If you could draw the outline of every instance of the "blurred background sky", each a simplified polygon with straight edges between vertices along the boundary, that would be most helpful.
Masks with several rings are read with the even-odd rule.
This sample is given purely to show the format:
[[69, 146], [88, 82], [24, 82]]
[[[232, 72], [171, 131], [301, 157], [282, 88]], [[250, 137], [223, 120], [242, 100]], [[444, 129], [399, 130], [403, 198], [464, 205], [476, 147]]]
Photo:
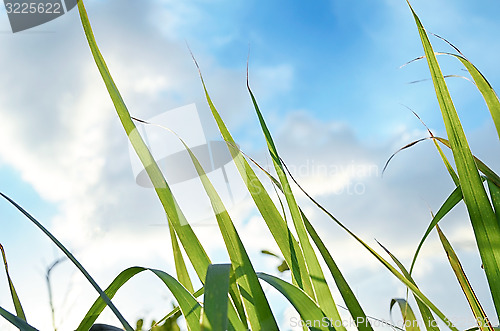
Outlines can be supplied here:
[[[431, 219], [430, 210], [436, 212], [454, 187], [432, 143], [426, 141], [396, 156], [382, 177], [382, 167], [393, 152], [413, 140], [427, 136], [426, 130], [407, 107], [415, 111], [437, 136], [446, 136], [425, 61], [399, 66], [423, 54], [417, 30], [405, 0], [261, 1], [86, 0], [86, 6], [100, 49], [132, 115], [145, 119], [194, 102], [210, 139], [218, 136], [207, 107], [199, 77], [186, 43], [199, 63], [211, 97], [243, 151], [266, 166], [271, 163], [245, 84], [247, 56], [250, 52], [250, 83], [284, 160], [292, 168], [303, 187], [373, 248], [378, 240], [408, 266], [416, 246]], [[0, 63], [4, 64], [0, 80], [0, 190], [14, 199], [52, 231], [72, 251], [103, 288], [122, 270], [135, 264], [175, 272], [166, 220], [153, 191], [137, 186], [131, 167], [126, 138], [88, 48], [76, 9], [43, 26], [12, 34], [4, 7], [0, 5]], [[457, 46], [486, 76], [495, 89], [500, 83], [500, 69], [496, 55], [500, 50], [500, 2], [493, 0], [416, 0], [411, 2], [427, 30], [444, 37]], [[0, 202], [0, 243], [5, 247], [11, 274], [30, 323], [42, 330], [49, 330], [52, 324], [45, 278], [46, 269], [62, 255], [39, 230], [6, 202]], [[390, 298], [405, 296], [405, 288], [355, 242], [303, 197], [298, 200], [324, 239], [369, 316], [389, 320]], [[417, 285], [461, 328], [472, 327], [472, 316], [434, 233], [424, 248], [415, 270]], [[449, 78], [448, 83], [474, 153], [494, 169], [500, 169], [499, 144], [490, 115], [474, 85], [465, 79]], [[97, 295], [68, 260], [53, 269], [56, 324], [60, 330], [71, 330], [81, 320]], [[114, 302], [132, 324], [137, 318], [158, 319], [170, 310], [172, 297], [152, 275], [140, 275], [119, 291]], [[457, 207], [441, 224], [454, 246], [477, 293], [491, 317], [494, 311], [464, 206]], [[278, 260], [260, 255], [260, 249], [278, 250], [249, 198], [229, 210], [258, 270], [277, 274]], [[216, 225], [193, 227], [215, 262], [228, 262]], [[292, 329], [288, 320], [294, 315], [284, 299], [267, 288], [274, 309], [284, 330]], [[0, 272], [0, 306], [13, 312], [5, 272]], [[440, 55], [444, 74], [467, 75], [457, 61]], [[432, 37], [435, 51], [451, 51], [450, 46]], [[119, 325], [111, 312], [105, 312], [99, 321]], [[0, 321], [1, 330], [9, 330], [8, 323]]]

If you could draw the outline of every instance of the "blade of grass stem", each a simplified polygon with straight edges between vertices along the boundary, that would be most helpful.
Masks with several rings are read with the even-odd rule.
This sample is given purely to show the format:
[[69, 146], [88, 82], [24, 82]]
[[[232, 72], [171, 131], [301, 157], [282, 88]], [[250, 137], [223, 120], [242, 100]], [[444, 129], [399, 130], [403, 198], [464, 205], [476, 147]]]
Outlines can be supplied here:
[[0, 245], [0, 249], [4, 263], [4, 266], [8, 282], [12, 300], [13, 302], [17, 317], [25, 321], [27, 321], [20, 300], [16, 291], [8, 269], [8, 265], [5, 250], [1, 243]]
[[409, 2], [407, 1], [416, 22], [433, 81], [435, 89], [456, 165], [464, 200], [468, 211], [487, 278], [497, 313], [500, 317], [500, 228], [484, 187], [482, 183], [465, 135], [439, 65], [424, 28]]
[[228, 319], [227, 315], [229, 301], [228, 303], [229, 288], [231, 268], [231, 264], [211, 264], [207, 271], [207, 276], [205, 284], [205, 289], [203, 311], [201, 323], [201, 331], [208, 330], [226, 330]]
[[193, 293], [194, 289], [188, 272], [186, 266], [182, 253], [177, 240], [177, 236], [173, 228], [169, 223], [169, 228], [171, 239], [175, 266], [176, 270], [177, 278], [182, 285], [191, 293]]
[[438, 225], [436, 227], [438, 234], [451, 266], [460, 285], [465, 295], [476, 320], [481, 331], [494, 331], [487, 316], [473, 290], [471, 285], [455, 252], [450, 243]]
[[319, 306], [301, 289], [295, 285], [288, 283], [281, 279], [271, 275], [263, 273], [257, 273], [258, 277], [268, 283], [285, 296], [298, 312], [305, 326], [314, 331], [321, 330], [335, 330], [334, 326], [338, 326], [331, 320], [327, 318]]
[[[232, 220], [220, 197], [210, 181], [199, 161], [192, 151], [182, 139], [176, 135], [187, 150], [211, 203], [215, 215], [236, 275], [236, 281], [244, 294], [242, 295], [243, 301], [250, 323], [255, 330], [260, 329], [264, 329], [269, 330], [278, 328], [268, 302], [262, 289], [249, 257], [239, 236]], [[240, 316], [245, 313], [243, 311]]]
[[[199, 322], [201, 314], [201, 306], [196, 300], [194, 296], [174, 278], [164, 272], [159, 270], [140, 267], [131, 267], [121, 272], [113, 281], [106, 290], [105, 292], [111, 299], [115, 295], [120, 288], [133, 277], [144, 271], [150, 271], [163, 281], [163, 282], [169, 289], [174, 296], [184, 316], [185, 316], [187, 325], [190, 330], [195, 330], [199, 329]], [[94, 303], [78, 327], [76, 331], [86, 331], [91, 327], [105, 308], [105, 304], [100, 296]]]
[[398, 279], [404, 284], [426, 305], [453, 331], [459, 331], [448, 318], [411, 282], [399, 272], [373, 249], [351, 231], [341, 222], [304, 190], [292, 175], [284, 163], [283, 163], [286, 170], [290, 177], [304, 194], [322, 211], [333, 221], [364, 247]]
[[[247, 69], [247, 88], [251, 98], [263, 132], [266, 139], [269, 151], [288, 206], [305, 260], [308, 269], [310, 280], [313, 286], [313, 291], [306, 291], [319, 305], [325, 313], [336, 321], [343, 321], [338, 311], [316, 255], [309, 239], [306, 228], [285, 172], [276, 147], [254, 95], [250, 87], [248, 77], [248, 67]], [[341, 322], [339, 326], [339, 330], [345, 330]]]
[[[488, 179], [492, 181], [498, 186], [500, 186], [500, 177], [490, 168], [479, 159], [477, 157], [473, 156], [473, 158], [477, 167]], [[440, 142], [444, 145], [451, 149], [449, 141], [446, 139], [438, 137], [433, 138]]]
[[198, 69], [205, 95], [213, 116], [233, 158], [235, 164], [256, 205], [288, 265], [290, 266], [293, 282], [297, 284], [301, 287], [306, 288], [311, 291], [312, 287], [307, 271], [303, 255], [297, 241], [288, 228], [283, 218], [269, 196], [263, 185], [239, 150], [235, 148], [236, 144], [215, 107], [210, 97], [202, 76], [201, 71], [196, 61], [193, 56], [193, 59]]
[[[427, 306], [416, 296], [414, 295], [416, 302], [421, 314], [424, 321], [424, 324], [427, 330], [432, 331], [438, 331], [439, 329], [431, 312]], [[410, 274], [399, 260], [387, 249], [379, 243], [379, 244], [384, 250], [392, 259], [401, 271], [406, 278], [408, 280], [417, 287], [416, 283]], [[403, 300], [401, 299], [392, 299], [395, 300]], [[393, 304], [391, 300], [391, 308]], [[416, 318], [414, 322], [416, 323]], [[403, 315], [404, 318], [406, 315]], [[413, 314], [413, 310], [411, 313]], [[418, 324], [414, 324], [418, 326]]]
[[307, 230], [321, 254], [324, 260], [327, 265], [341, 295], [346, 305], [351, 316], [354, 321], [363, 321], [363, 323], [357, 325], [358, 331], [372, 331], [373, 329], [354, 293], [351, 289], [341, 272], [330, 253], [319, 236], [314, 228], [301, 209], [302, 216]]
[[496, 128], [498, 135], [500, 139], [500, 102], [498, 96], [491, 85], [485, 77], [460, 51], [460, 50], [444, 38], [441, 37], [434, 34], [437, 37], [443, 40], [455, 49], [459, 54], [449, 53], [439, 53], [441, 54], [450, 56], [454, 57], [460, 61], [464, 66], [467, 70], [471, 76], [476, 86], [483, 97], [489, 110]]
[[8, 322], [20, 329], [22, 331], [38, 331], [38, 330], [30, 325], [24, 320], [11, 313], [4, 309], [4, 308], [0, 307], [0, 315], [5, 318]]
[[460, 186], [456, 187], [445, 201], [436, 214], [427, 228], [423, 236], [420, 241], [414, 254], [410, 269], [410, 274], [412, 274], [417, 258], [424, 243], [428, 236], [434, 228], [443, 218], [446, 215], [463, 199], [462, 191]]
[[494, 208], [497, 219], [497, 221], [500, 225], [500, 187], [496, 185], [496, 184], [489, 180], [487, 181], [490, 194]]
[[207, 267], [211, 262], [203, 247], [185, 218], [176, 201], [161, 171], [137, 129], [124, 102], [118, 89], [114, 82], [103, 57], [99, 50], [84, 6], [82, 1], [78, 1], [78, 7], [83, 28], [94, 59], [104, 81], [109, 94], [112, 100], [123, 127], [133, 147], [141, 161], [153, 185], [165, 211], [169, 222], [173, 227], [191, 262], [202, 284], [205, 280]]
[[106, 304], [112, 311], [122, 324], [124, 328], [128, 331], [133, 331], [132, 327], [128, 323], [121, 314], [111, 301], [102, 290], [97, 283], [80, 263], [65, 246], [60, 243], [58, 239], [54, 236], [39, 222], [31, 215], [19, 205], [14, 201], [4, 194], [0, 192], [0, 195], [15, 207], [23, 214], [34, 224], [46, 235], [50, 238], [53, 243], [58, 247], [79, 270], [96, 290], [99, 294]]
[[390, 311], [392, 311], [393, 306], [397, 303], [400, 309], [403, 319], [404, 323], [403, 324], [405, 328], [406, 331], [420, 331], [416, 317], [408, 302], [404, 299], [396, 298], [391, 300], [390, 307]]

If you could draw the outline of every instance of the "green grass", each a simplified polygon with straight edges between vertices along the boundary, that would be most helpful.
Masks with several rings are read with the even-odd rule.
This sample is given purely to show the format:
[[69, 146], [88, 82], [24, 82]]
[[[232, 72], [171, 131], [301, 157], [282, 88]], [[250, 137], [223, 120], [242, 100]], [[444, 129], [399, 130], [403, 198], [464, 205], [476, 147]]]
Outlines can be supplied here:
[[[212, 264], [210, 258], [180, 209], [168, 184], [138, 130], [98, 48], [83, 2], [79, 1], [78, 6], [83, 28], [93, 57], [111, 98], [124, 131], [147, 172], [167, 216], [176, 271], [175, 277], [160, 270], [143, 267], [131, 267], [121, 272], [103, 291], [73, 255], [39, 222], [9, 197], [1, 195], [7, 200], [53, 241], [95, 288], [98, 297], [76, 330], [88, 330], [108, 305], [126, 330], [134, 330], [112, 302], [113, 297], [131, 278], [145, 271], [152, 272], [174, 296], [178, 306], [163, 318], [160, 323], [183, 314], [188, 330], [278, 330], [278, 325], [262, 286], [263, 281], [275, 288], [298, 312], [304, 325], [311, 330], [345, 330], [342, 321], [346, 319], [340, 313], [331, 293], [337, 290], [341, 295], [351, 318], [359, 323], [357, 328], [361, 331], [373, 331], [370, 321], [327, 247], [297, 202], [294, 191], [301, 188], [288, 171], [280, 156], [248, 80], [247, 85], [250, 100], [254, 107], [276, 172], [276, 178], [256, 164], [239, 149], [209, 95], [208, 87], [200, 73], [200, 78], [212, 115], [256, 206], [280, 250], [281, 255], [291, 272], [292, 282], [255, 270], [232, 219], [197, 158], [179, 136], [189, 154], [211, 203], [229, 258], [226, 264]], [[398, 306], [405, 323], [405, 330], [418, 331], [423, 326], [428, 330], [437, 331], [436, 317], [452, 330], [456, 330], [455, 326], [429, 298], [420, 290], [411, 274], [419, 252], [429, 234], [436, 228], [452, 269], [474, 316], [482, 320], [488, 319], [470, 284], [457, 256], [438, 224], [459, 202], [465, 202], [498, 318], [500, 314], [500, 181], [495, 172], [473, 156], [427, 34], [417, 15], [408, 3], [418, 29], [446, 129], [448, 139], [431, 136], [456, 187], [431, 221], [418, 246], [409, 270], [390, 252], [382, 246], [389, 259], [383, 257], [304, 191], [314, 204], [332, 220], [332, 226], [339, 227], [366, 249], [366, 254], [373, 256], [413, 294], [421, 319], [410, 306], [407, 299], [387, 298], [391, 308]], [[450, 54], [461, 62], [472, 77], [489, 110], [500, 137], [500, 101], [485, 77], [456, 49], [459, 54]], [[8, 270], [6, 257], [2, 246], [2, 253], [15, 313], [9, 312], [0, 306], [0, 315], [21, 330], [36, 330], [28, 322]], [[196, 291], [187, 269], [187, 262], [193, 267], [203, 287]], [[276, 188], [276, 192], [268, 192], [256, 171], [263, 172]], [[447, 161], [439, 143], [452, 150], [453, 160]], [[470, 326], [492, 331], [490, 323]], [[281, 204], [275, 204], [272, 199], [273, 194], [278, 194]], [[326, 282], [329, 277], [333, 279], [335, 287]], [[285, 218], [286, 213], [292, 216], [290, 221]], [[323, 261], [327, 269], [320, 267]], [[185, 251], [187, 261], [181, 250]]]

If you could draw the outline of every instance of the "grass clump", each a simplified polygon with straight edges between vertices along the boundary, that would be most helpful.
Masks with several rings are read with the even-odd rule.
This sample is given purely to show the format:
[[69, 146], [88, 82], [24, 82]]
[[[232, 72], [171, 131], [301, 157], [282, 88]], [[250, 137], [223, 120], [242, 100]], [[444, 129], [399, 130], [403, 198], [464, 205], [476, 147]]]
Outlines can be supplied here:
[[[264, 281], [281, 293], [299, 313], [302, 325], [311, 330], [347, 330], [331, 291], [338, 290], [357, 329], [361, 331], [373, 331], [373, 326], [323, 241], [298, 204], [292, 189], [292, 182], [300, 187], [288, 170], [281, 158], [247, 79], [247, 88], [268, 147], [275, 171], [276, 177], [262, 169], [276, 188], [282, 205], [276, 205], [252, 166], [254, 161], [241, 152], [212, 101], [200, 70], [200, 78], [209, 107], [236, 166], [255, 204], [280, 250], [285, 265], [291, 272], [292, 279], [290, 283], [280, 278], [255, 270], [232, 219], [198, 159], [180, 137], [193, 163], [210, 201], [229, 256], [227, 264], [213, 264], [180, 208], [166, 180], [138, 130], [97, 46], [83, 2], [79, 0], [78, 7], [82, 23], [89, 46], [125, 132], [154, 186], [168, 219], [176, 270], [175, 277], [161, 270], [139, 267], [128, 268], [120, 273], [106, 289], [102, 290], [79, 262], [48, 230], [12, 199], [0, 193], [6, 199], [46, 234], [84, 275], [100, 295], [76, 329], [89, 330], [106, 306], [110, 307], [126, 331], [135, 330], [112, 303], [113, 296], [129, 280], [144, 271], [151, 272], [161, 280], [175, 298], [178, 306], [157, 323], [165, 326], [182, 314], [189, 330], [278, 330], [278, 323], [261, 285]], [[409, 271], [394, 255], [382, 246], [390, 259], [384, 258], [305, 192], [315, 205], [360, 244], [400, 281], [404, 284], [414, 297], [426, 330], [439, 330], [436, 317], [452, 330], [458, 330], [439, 308], [421, 291], [412, 277], [412, 271], [420, 249], [431, 230], [436, 229], [451, 266], [478, 323], [475, 327], [481, 330], [494, 330], [473, 290], [451, 244], [437, 224], [460, 201], [465, 201], [498, 319], [500, 311], [500, 181], [495, 172], [473, 156], [427, 33], [408, 1], [418, 29], [446, 129], [448, 139], [431, 136], [456, 187], [432, 220], [418, 247]], [[500, 137], [500, 103], [497, 96], [485, 78], [457, 49], [458, 54], [453, 54], [467, 69], [485, 100]], [[28, 323], [8, 271], [5, 254], [3, 255], [15, 311], [11, 313], [0, 307], [0, 314], [20, 330], [37, 330]], [[420, 330], [418, 317], [405, 299], [391, 299], [390, 308], [399, 307], [408, 331]], [[196, 292], [181, 251], [182, 246], [202, 285]], [[439, 144], [452, 150], [453, 162], [447, 160]], [[326, 280], [327, 276], [333, 278], [336, 288], [331, 287]], [[321, 257], [328, 268], [323, 270], [320, 264]], [[286, 214], [291, 215], [291, 223], [284, 218]], [[291, 230], [292, 223], [295, 234]]]

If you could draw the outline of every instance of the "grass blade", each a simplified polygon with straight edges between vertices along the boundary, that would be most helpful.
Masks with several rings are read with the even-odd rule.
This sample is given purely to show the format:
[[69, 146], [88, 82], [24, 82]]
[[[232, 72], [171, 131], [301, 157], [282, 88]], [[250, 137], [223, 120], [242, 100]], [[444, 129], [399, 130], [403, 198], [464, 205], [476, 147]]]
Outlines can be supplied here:
[[459, 185], [450, 195], [445, 201], [436, 214], [427, 228], [425, 232], [418, 245], [411, 264], [410, 270], [410, 274], [411, 274], [415, 265], [417, 258], [424, 243], [428, 236], [432, 231], [437, 224], [442, 220], [444, 216], [448, 214], [463, 198], [462, 191]]
[[[431, 312], [427, 306], [416, 296], [414, 295], [417, 305], [421, 313], [426, 329], [430, 331], [439, 331], [439, 329]], [[379, 243], [379, 244], [393, 260], [406, 278], [409, 281], [417, 287], [416, 283], [413, 279], [410, 274], [399, 260], [387, 249]], [[411, 313], [413, 317], [412, 321], [415, 320], [412, 324], [407, 326], [406, 324], [403, 326], [407, 327], [409, 326], [414, 328], [416, 326], [418, 329], [418, 325], [415, 318], [414, 319], [413, 311]], [[402, 313], [406, 323], [406, 317], [405, 319], [406, 313]], [[395, 300], [403, 300], [401, 299], [392, 299]], [[391, 308], [393, 304], [391, 300]]]
[[456, 165], [464, 200], [466, 204], [475, 235], [481, 258], [483, 263], [498, 317], [500, 315], [500, 228], [481, 180], [473, 157], [447, 87], [444, 78], [425, 30], [409, 2], [407, 1], [416, 22], [429, 67], [448, 136]]
[[[123, 271], [117, 276], [106, 290], [106, 294], [112, 299], [118, 290], [130, 279], [140, 273], [147, 270], [153, 273], [162, 280], [172, 293], [179, 305], [180, 309], [185, 316], [187, 325], [190, 330], [197, 330], [199, 327], [199, 322], [201, 314], [201, 307], [192, 294], [180, 284], [177, 280], [166, 273], [159, 270], [140, 267], [132, 267]], [[94, 303], [78, 327], [76, 331], [85, 331], [89, 329], [104, 309], [106, 305], [100, 296]]]
[[27, 321], [20, 300], [16, 291], [12, 280], [9, 273], [7, 260], [4, 248], [0, 243], [0, 249], [4, 263], [4, 266], [11, 294], [17, 317], [25, 321]]
[[188, 272], [186, 266], [182, 253], [177, 240], [177, 236], [173, 227], [169, 225], [169, 229], [171, 238], [175, 266], [176, 270], [177, 278], [182, 285], [191, 293], [193, 293], [194, 289]]
[[403, 324], [405, 328], [406, 331], [420, 331], [416, 317], [408, 302], [404, 299], [400, 299], [396, 298], [397, 299], [392, 299], [390, 305], [390, 310], [392, 311], [393, 306], [397, 303], [400, 309], [403, 319], [404, 323]]
[[205, 95], [213, 116], [233, 158], [233, 160], [256, 205], [288, 265], [290, 266], [293, 282], [311, 291], [312, 287], [302, 253], [297, 241], [288, 228], [284, 220], [268, 194], [260, 180], [241, 153], [236, 147], [237, 145], [228, 130], [226, 126], [215, 107], [210, 97], [196, 60], [194, 60], [199, 72]]
[[[490, 168], [479, 159], [477, 157], [473, 156], [473, 158], [475, 162], [477, 167], [488, 179], [492, 181], [498, 186], [500, 186], [500, 177]], [[438, 137], [434, 137], [434, 139], [438, 140], [440, 142], [444, 145], [451, 149], [449, 141], [446, 139]]]
[[473, 79], [478, 89], [482, 95], [486, 103], [491, 115], [496, 128], [500, 140], [500, 102], [496, 93], [490, 84], [480, 71], [467, 59], [460, 55], [448, 53], [447, 54], [459, 59], [468, 71]]
[[304, 222], [307, 230], [321, 254], [331, 273], [338, 289], [349, 311], [353, 320], [357, 322], [357, 327], [359, 331], [373, 331], [372, 326], [353, 292], [333, 259], [333, 258], [314, 228], [306, 217], [301, 211]]
[[242, 297], [250, 322], [254, 329], [277, 329], [278, 327], [272, 313], [268, 302], [261, 287], [252, 264], [234, 225], [220, 197], [211, 183], [204, 170], [195, 155], [183, 140], [179, 138], [188, 152], [210, 200], [222, 235], [235, 272], [237, 282], [245, 293]]
[[296, 286], [286, 282], [274, 276], [263, 273], [258, 273], [258, 277], [272, 286], [285, 296], [298, 312], [301, 317], [304, 324], [311, 330], [335, 330], [333, 326], [333, 322], [328, 319], [320, 308], [303, 290]]
[[165, 211], [169, 222], [173, 227], [191, 262], [201, 282], [205, 281], [207, 266], [211, 263], [209, 258], [189, 224], [188, 224], [158, 166], [132, 120], [129, 112], [99, 50], [84, 6], [82, 1], [78, 1], [78, 7], [83, 28], [94, 59], [102, 77], [114, 105], [123, 127], [130, 141], [148, 174]]
[[219, 264], [215, 265], [210, 265], [207, 271], [207, 276], [205, 284], [205, 290], [203, 312], [201, 324], [201, 330], [226, 330], [228, 319], [227, 315], [228, 309], [228, 299], [230, 278], [231, 264]]
[[0, 308], [0, 315], [13, 325], [17, 327], [22, 331], [38, 331], [38, 330], [30, 325], [24, 320], [18, 317], [7, 311], [1, 307]]
[[250, 87], [248, 79], [248, 68], [247, 70], [247, 88], [250, 95], [261, 126], [263, 132], [265, 136], [270, 154], [282, 188], [298, 237], [300, 246], [302, 250], [308, 270], [310, 281], [313, 287], [312, 291], [306, 291], [319, 305], [325, 313], [335, 321], [338, 321], [340, 331], [345, 329], [342, 323], [342, 319], [338, 311], [316, 255], [310, 242], [302, 216], [292, 191], [276, 147], [253, 93]]
[[500, 225], [500, 187], [494, 184], [492, 181], [489, 180], [487, 181], [490, 194], [491, 198], [492, 196], [492, 201], [497, 219], [497, 221]]
[[480, 329], [482, 331], [494, 331], [477, 297], [476, 296], [457, 256], [451, 245], [442, 231], [437, 224], [436, 227], [438, 234], [451, 266], [460, 285], [465, 295]]
[[364, 247], [398, 279], [403, 283], [426, 305], [453, 331], [459, 331], [453, 324], [431, 301], [410, 281], [399, 272], [373, 249], [350, 230], [312, 197], [307, 193], [293, 177], [285, 164], [285, 168], [292, 179], [306, 196], [322, 211], [333, 221]]
[[68, 258], [80, 271], [99, 294], [102, 299], [110, 308], [122, 324], [127, 331], [133, 331], [132, 327], [131, 327], [118, 310], [113, 304], [110, 299], [102, 290], [97, 283], [80, 263], [62, 243], [61, 243], [39, 222], [18, 204], [7, 196], [0, 192], [0, 195], [9, 202], [15, 207], [23, 214], [45, 234], [49, 237], [52, 241]]

